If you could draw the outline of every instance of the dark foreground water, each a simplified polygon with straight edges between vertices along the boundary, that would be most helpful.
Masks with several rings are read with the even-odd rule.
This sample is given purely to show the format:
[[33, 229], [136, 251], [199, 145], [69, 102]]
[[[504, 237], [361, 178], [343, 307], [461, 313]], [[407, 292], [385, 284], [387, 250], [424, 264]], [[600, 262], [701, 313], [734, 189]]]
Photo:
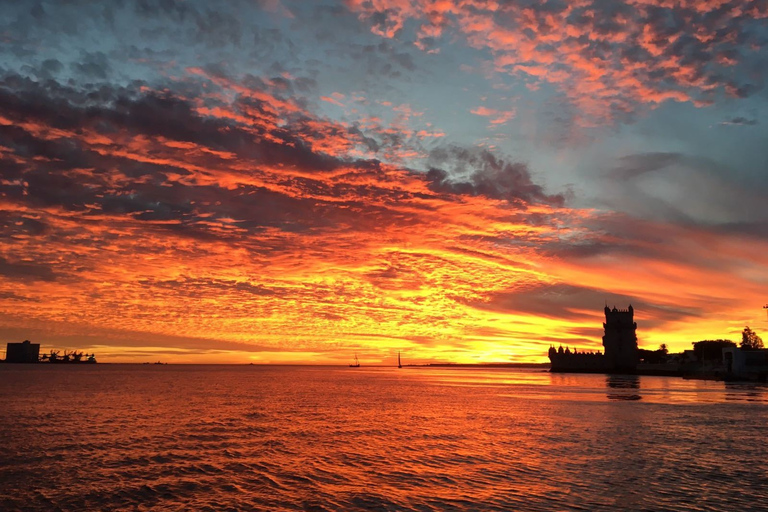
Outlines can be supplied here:
[[0, 365], [0, 510], [469, 510], [660, 510], [768, 510], [768, 388], [657, 377], [611, 377], [591, 375], [552, 375], [538, 371], [457, 369], [97, 365], [93, 366]]

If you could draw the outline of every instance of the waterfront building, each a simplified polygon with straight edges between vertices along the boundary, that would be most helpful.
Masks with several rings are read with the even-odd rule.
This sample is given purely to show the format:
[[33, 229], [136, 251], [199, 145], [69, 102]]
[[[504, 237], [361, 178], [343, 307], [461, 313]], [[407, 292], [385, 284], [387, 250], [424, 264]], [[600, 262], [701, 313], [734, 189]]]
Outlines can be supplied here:
[[39, 356], [40, 344], [31, 343], [28, 339], [20, 343], [7, 343], [7, 346], [5, 362], [12, 363], [37, 363], [39, 360]]
[[725, 373], [725, 379], [742, 380], [760, 381], [765, 382], [768, 378], [768, 349], [747, 350], [734, 346], [722, 349], [723, 362]]

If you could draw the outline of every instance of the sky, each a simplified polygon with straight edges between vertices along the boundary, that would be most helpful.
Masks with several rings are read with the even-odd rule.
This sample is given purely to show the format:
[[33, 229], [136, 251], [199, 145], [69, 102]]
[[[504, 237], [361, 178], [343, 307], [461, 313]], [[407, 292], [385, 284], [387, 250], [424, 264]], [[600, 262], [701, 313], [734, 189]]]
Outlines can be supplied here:
[[519, 0], [228, 0], [0, 1], [0, 340], [33, 340], [47, 349], [81, 349], [106, 362], [347, 364], [357, 355], [362, 364], [393, 364], [401, 351], [404, 363], [544, 362], [550, 345], [600, 350], [604, 306], [634, 307], [640, 347], [682, 351], [701, 339], [739, 339], [745, 324], [765, 335], [768, 297], [768, 87], [768, 3], [764, 0]]

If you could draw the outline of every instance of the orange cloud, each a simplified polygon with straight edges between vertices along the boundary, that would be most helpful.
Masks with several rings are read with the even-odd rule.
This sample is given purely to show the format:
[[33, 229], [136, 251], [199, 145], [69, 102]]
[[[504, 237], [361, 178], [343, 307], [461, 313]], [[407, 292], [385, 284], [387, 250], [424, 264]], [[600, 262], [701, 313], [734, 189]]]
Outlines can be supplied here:
[[340, 107], [344, 107], [343, 103], [340, 102], [340, 101], [333, 97], [321, 96], [321, 100], [338, 106]]
[[490, 121], [490, 125], [501, 125], [514, 118], [516, 111], [514, 110], [502, 111], [481, 106], [471, 110], [471, 113], [477, 115], [485, 117], [494, 117]]
[[[617, 113], [624, 114], [669, 100], [693, 102], [697, 106], [706, 104], [712, 90], [726, 90], [735, 95], [743, 94], [739, 86], [726, 80], [717, 66], [736, 67], [745, 57], [733, 44], [736, 38], [758, 41], [757, 36], [744, 29], [747, 22], [746, 12], [756, 19], [768, 18], [768, 6], [756, 0], [729, 2], [723, 0], [674, 2], [663, 0], [629, 0], [614, 3], [609, 11], [592, 0], [568, 2], [559, 7], [543, 2], [528, 4], [459, 0], [446, 1], [420, 0], [405, 2], [398, 0], [379, 0], [375, 2], [352, 1], [346, 5], [363, 20], [372, 24], [372, 31], [384, 37], [394, 38], [408, 19], [421, 23], [417, 38], [436, 38], [450, 28], [460, 33], [471, 47], [490, 52], [498, 72], [512, 74], [526, 81], [529, 88], [536, 89], [539, 81], [552, 83], [581, 110], [585, 123], [610, 122]], [[685, 44], [678, 44], [682, 36], [694, 36], [685, 40]], [[669, 19], [679, 19], [681, 23], [669, 24]], [[417, 46], [427, 48], [418, 39]]]
[[[630, 218], [614, 225], [597, 212], [564, 207], [562, 197], [547, 195], [532, 179], [526, 167], [485, 152], [455, 148], [444, 153], [423, 173], [392, 162], [349, 156], [355, 151], [369, 151], [364, 140], [381, 140], [383, 152], [408, 153], [410, 146], [385, 146], [383, 135], [437, 137], [440, 132], [409, 132], [370, 118], [365, 131], [352, 132], [347, 126], [312, 114], [262, 83], [258, 86], [196, 72], [195, 79], [222, 89], [205, 104], [150, 90], [85, 110], [77, 90], [37, 90], [35, 98], [1, 91], [0, 160], [4, 173], [0, 191], [0, 218], [5, 236], [0, 243], [0, 327], [7, 337], [31, 338], [49, 347], [95, 349], [103, 361], [138, 360], [162, 348], [170, 361], [297, 361], [312, 355], [321, 361], [343, 360], [356, 351], [366, 363], [387, 361], [396, 350], [404, 350], [411, 361], [543, 360], [550, 343], [588, 345], [598, 343], [600, 295], [636, 302], [642, 343], [667, 342], [675, 350], [701, 338], [731, 336], [740, 325], [757, 317], [751, 309], [763, 290], [768, 244], [758, 236], [726, 235], [697, 227], [645, 223]], [[416, 117], [412, 107], [399, 105], [397, 116]], [[477, 109], [493, 120], [502, 113]]]

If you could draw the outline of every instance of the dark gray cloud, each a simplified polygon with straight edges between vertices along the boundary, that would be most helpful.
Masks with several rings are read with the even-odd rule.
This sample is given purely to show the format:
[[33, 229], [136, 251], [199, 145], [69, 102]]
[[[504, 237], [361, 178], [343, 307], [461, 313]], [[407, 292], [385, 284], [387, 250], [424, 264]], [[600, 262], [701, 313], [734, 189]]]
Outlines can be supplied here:
[[139, 285], [153, 289], [160, 289], [165, 288], [173, 290], [185, 296], [195, 296], [200, 294], [205, 291], [216, 290], [221, 294], [231, 294], [236, 295], [240, 294], [264, 296], [286, 295], [286, 290], [269, 288], [261, 285], [255, 285], [248, 282], [240, 282], [217, 279], [187, 278], [180, 278], [175, 280], [167, 280], [139, 279]]
[[54, 281], [59, 277], [51, 265], [38, 262], [18, 260], [12, 261], [0, 256], [0, 275], [6, 278], [13, 280], [50, 281]]
[[[47, 234], [50, 230], [50, 226], [43, 221], [38, 219], [26, 216], [19, 216], [11, 211], [2, 211], [0, 214], [0, 239], [11, 238], [39, 237]], [[0, 188], [0, 193], [10, 200], [18, 200], [23, 194], [19, 191], [14, 190], [10, 187]], [[8, 193], [12, 191], [17, 193], [14, 194]]]
[[[238, 219], [238, 225], [251, 231], [271, 226], [294, 230], [301, 226], [305, 229], [328, 222], [315, 214], [318, 202], [280, 194], [260, 187], [224, 188], [212, 185], [194, 186], [168, 181], [168, 174], [188, 175], [181, 157], [177, 166], [139, 162], [128, 157], [95, 152], [79, 140], [78, 135], [87, 128], [108, 136], [117, 132], [187, 142], [238, 154], [258, 165], [276, 166], [286, 164], [308, 170], [325, 171], [341, 165], [340, 161], [313, 152], [286, 129], [277, 134], [291, 145], [254, 140], [252, 135], [225, 121], [197, 116], [188, 102], [169, 95], [143, 94], [131, 89], [108, 88], [99, 92], [107, 101], [94, 102], [90, 93], [63, 87], [56, 83], [36, 84], [17, 76], [0, 82], [0, 108], [8, 118], [57, 129], [73, 131], [73, 137], [43, 138], [14, 125], [0, 125], [0, 145], [13, 149], [17, 156], [37, 162], [31, 167], [17, 163], [11, 156], [2, 162], [5, 178], [15, 181], [2, 186], [2, 194], [32, 208], [58, 207], [87, 215], [128, 215], [139, 221], [178, 221], [163, 228], [197, 237], [211, 232], [199, 226], [200, 221], [221, 218]], [[41, 232], [46, 228], [38, 221], [13, 219], [7, 221], [14, 231]], [[128, 180], [116, 187], [110, 177], [117, 168]], [[77, 168], [94, 170], [88, 174], [68, 172]]]
[[328, 43], [333, 46], [325, 51], [329, 61], [341, 54], [354, 61], [356, 72], [360, 74], [362, 80], [371, 82], [371, 86], [375, 87], [376, 80], [391, 79], [409, 81], [413, 75], [420, 72], [413, 55], [416, 49], [390, 40], [384, 40], [369, 44], [350, 43], [346, 41], [338, 41], [338, 34], [330, 34]]
[[486, 150], [449, 147], [436, 149], [431, 152], [429, 161], [431, 168], [427, 174], [427, 178], [431, 183], [430, 188], [435, 191], [459, 194], [478, 195], [515, 202], [541, 202], [561, 206], [564, 202], [564, 195], [547, 195], [541, 186], [532, 181], [529, 170], [525, 164], [505, 161]]
[[57, 59], [45, 59], [38, 67], [30, 66], [23, 66], [22, 71], [31, 73], [32, 75], [41, 80], [46, 80], [55, 79], [64, 68], [64, 65]]
[[[14, 152], [0, 157], [7, 183], [0, 186], [2, 196], [32, 210], [59, 209], [77, 214], [81, 222], [104, 215], [133, 221], [153, 232], [161, 231], [195, 239], [249, 243], [248, 236], [270, 228], [298, 234], [319, 230], [374, 232], [396, 226], [418, 225], [422, 221], [419, 211], [430, 207], [419, 202], [404, 211], [400, 204], [424, 194], [399, 187], [384, 186], [393, 179], [378, 161], [344, 159], [315, 151], [305, 142], [321, 136], [343, 139], [355, 134], [370, 147], [380, 146], [378, 134], [368, 137], [358, 128], [345, 133], [338, 125], [308, 118], [299, 112], [286, 124], [276, 126], [269, 123], [243, 125], [229, 118], [200, 115], [192, 101], [167, 91], [158, 92], [139, 82], [124, 87], [103, 85], [78, 88], [50, 80], [39, 82], [13, 74], [0, 79], [0, 109], [5, 117], [19, 124], [0, 124], [0, 145]], [[515, 202], [538, 201], [559, 204], [563, 198], [544, 194], [523, 165], [500, 161], [491, 155], [453, 147], [434, 156], [445, 163], [470, 172], [468, 183], [405, 170], [403, 175], [427, 180], [430, 188], [441, 193], [483, 195]], [[165, 146], [135, 149], [140, 155], [157, 156], [162, 162], [147, 162], [124, 153], [120, 143], [97, 150], [84, 139], [95, 136], [120, 140], [173, 141], [235, 155], [241, 165], [245, 163], [250, 167], [237, 173], [273, 182], [275, 188], [254, 185], [222, 186], [216, 183], [196, 184], [188, 164], [214, 168], [229, 165], [203, 153], [191, 158], [182, 149], [164, 159], [158, 152]], [[47, 222], [19, 214], [3, 219], [10, 232], [35, 235], [50, 234]], [[275, 106], [256, 96], [237, 96], [228, 107], [268, 119]], [[192, 96], [200, 93], [193, 81], [177, 88]], [[246, 78], [250, 90], [259, 91], [266, 85], [254, 77]], [[303, 175], [275, 174], [278, 168], [299, 169]], [[280, 246], [258, 248], [262, 251], [281, 251]], [[49, 129], [69, 135], [48, 137]], [[226, 79], [222, 71], [211, 70], [219, 78]], [[326, 179], [328, 172], [335, 171], [335, 180]], [[102, 240], [89, 240], [95, 245], [108, 243]], [[24, 128], [24, 122], [40, 128]]]
[[[340, 164], [336, 159], [312, 152], [300, 138], [287, 129], [276, 129], [272, 135], [282, 143], [266, 140], [253, 140], [253, 134], [234, 125], [225, 120], [201, 116], [195, 112], [192, 103], [169, 92], [140, 91], [141, 83], [126, 87], [102, 86], [96, 89], [77, 89], [54, 82], [37, 83], [23, 77], [13, 75], [0, 80], [0, 103], [6, 116], [19, 120], [32, 119], [54, 128], [76, 130], [92, 128], [106, 134], [123, 129], [153, 137], [161, 136], [169, 139], [205, 145], [213, 149], [233, 152], [244, 157], [256, 157], [266, 165], [281, 164], [319, 171], [330, 170]], [[27, 145], [26, 154], [47, 156], [52, 160], [66, 161], [68, 165], [74, 165], [82, 155], [71, 141], [42, 141], [17, 132], [18, 144]], [[241, 98], [238, 104], [259, 113], [268, 114], [267, 102], [250, 98]], [[304, 128], [304, 136], [314, 135], [309, 128]]]
[[611, 178], [621, 180], [632, 179], [639, 176], [666, 168], [673, 164], [680, 162], [684, 158], [683, 154], [671, 152], [657, 152], [655, 153], [649, 153], [629, 155], [621, 157], [615, 167], [611, 170], [610, 174]]
[[42, 302], [40, 298], [28, 297], [12, 292], [0, 292], [0, 299], [4, 300], [13, 301], [34, 303], [38, 303]]
[[211, 8], [205, 2], [164, 0], [160, 1], [136, 0], [132, 2], [134, 11], [144, 24], [150, 23], [152, 28], [144, 29], [144, 33], [154, 37], [158, 35], [158, 30], [162, 31], [162, 26], [172, 27], [177, 31], [177, 35], [195, 44], [202, 44], [212, 48], [219, 48], [227, 46], [239, 47], [242, 41], [244, 30], [241, 19], [237, 16], [236, 12], [247, 12], [247, 3], [239, 0], [232, 0], [227, 3], [226, 8]]
[[[768, 190], [768, 183], [763, 179], [746, 180], [743, 176], [740, 180], [728, 162], [720, 162], [709, 158], [674, 152], [657, 152], [628, 155], [618, 159], [610, 170], [603, 174], [600, 202], [602, 206], [624, 213], [638, 220], [637, 227], [644, 221], [668, 222], [707, 232], [721, 232], [729, 226], [744, 229], [746, 233], [758, 233], [768, 218], [768, 206], [760, 199]], [[609, 220], [607, 216], [600, 219], [600, 223]], [[633, 222], [627, 220], [630, 230]], [[653, 239], [653, 233], [645, 234]]]
[[759, 124], [759, 121], [756, 119], [749, 119], [744, 117], [738, 116], [739, 117], [734, 117], [727, 120], [721, 122], [720, 125], [743, 126], [755, 126]]
[[70, 66], [73, 72], [78, 78], [87, 80], [94, 79], [106, 80], [111, 70], [111, 65], [107, 56], [102, 52], [82, 52], [79, 62], [73, 62]]
[[[565, 284], [554, 284], [497, 293], [490, 296], [489, 300], [470, 304], [475, 307], [508, 314], [524, 314], [561, 320], [577, 321], [583, 319], [583, 310], [592, 310], [601, 315], [603, 306], [625, 308], [631, 304], [637, 313], [654, 319], [638, 323], [639, 336], [643, 328], [656, 330], [664, 325], [687, 319], [693, 319], [704, 316], [705, 312], [695, 308], [686, 307], [682, 305], [675, 307], [656, 304], [629, 296], [615, 293], [610, 291]], [[599, 323], [594, 330], [601, 330]]]

